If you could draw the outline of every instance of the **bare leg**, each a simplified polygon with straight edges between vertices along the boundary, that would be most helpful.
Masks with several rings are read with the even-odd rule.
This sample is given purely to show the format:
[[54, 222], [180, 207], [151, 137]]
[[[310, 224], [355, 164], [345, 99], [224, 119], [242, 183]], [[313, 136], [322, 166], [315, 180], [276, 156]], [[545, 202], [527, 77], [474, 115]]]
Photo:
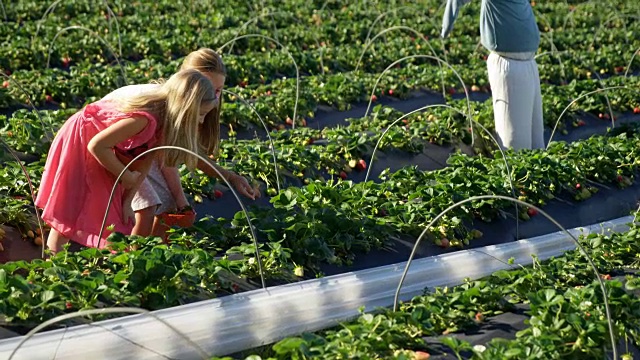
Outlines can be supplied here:
[[170, 228], [170, 227], [162, 223], [161, 219], [160, 218], [156, 216], [154, 220], [152, 234], [154, 236], [160, 237], [161, 238], [166, 242], [167, 235], [166, 233]]
[[59, 232], [52, 228], [49, 233], [47, 240], [47, 246], [54, 256], [58, 252], [62, 250], [62, 246], [68, 243], [69, 239], [63, 236]]
[[154, 224], [155, 208], [157, 207], [153, 206], [135, 212], [135, 225], [132, 231], [132, 235], [137, 235], [146, 237], [151, 235]]

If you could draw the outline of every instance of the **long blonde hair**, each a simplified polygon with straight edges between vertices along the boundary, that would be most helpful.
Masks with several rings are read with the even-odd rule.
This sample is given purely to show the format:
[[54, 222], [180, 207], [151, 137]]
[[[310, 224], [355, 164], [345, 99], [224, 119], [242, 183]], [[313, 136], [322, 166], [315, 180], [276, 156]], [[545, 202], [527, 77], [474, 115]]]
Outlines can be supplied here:
[[[201, 104], [215, 100], [215, 91], [209, 79], [196, 69], [180, 70], [172, 76], [156, 91], [149, 91], [137, 96], [121, 100], [120, 110], [124, 112], [141, 111], [147, 111], [157, 116], [158, 124], [158, 130], [161, 135], [160, 145], [169, 145], [184, 148], [200, 154], [200, 130], [199, 117]], [[159, 157], [166, 166], [174, 167], [184, 163], [192, 171], [197, 165], [197, 158], [183, 151], [171, 150], [165, 150]]]
[[[188, 54], [181, 65], [181, 70], [194, 69], [204, 73], [211, 73], [227, 76], [227, 71], [220, 55], [213, 50], [208, 48], [202, 48]], [[220, 94], [216, 108], [206, 115], [204, 122], [201, 127], [200, 132], [200, 149], [204, 154], [217, 156], [219, 148], [220, 138], [220, 115], [222, 104], [222, 92]]]

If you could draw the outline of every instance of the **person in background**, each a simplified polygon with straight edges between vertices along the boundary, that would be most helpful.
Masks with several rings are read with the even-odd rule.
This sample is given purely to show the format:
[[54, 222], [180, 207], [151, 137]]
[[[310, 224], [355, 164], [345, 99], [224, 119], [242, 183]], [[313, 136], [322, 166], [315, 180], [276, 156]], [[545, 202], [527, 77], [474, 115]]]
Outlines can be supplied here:
[[[141, 185], [132, 202], [132, 206], [135, 213], [136, 224], [131, 234], [135, 235], [164, 237], [167, 227], [162, 224], [161, 214], [171, 212], [183, 212], [190, 207], [182, 187], [178, 168], [162, 166], [157, 162], [153, 162], [146, 180]], [[202, 48], [188, 54], [181, 65], [181, 70], [192, 69], [199, 71], [209, 79], [214, 87], [217, 101], [213, 110], [207, 114], [201, 128], [200, 148], [203, 155], [217, 155], [220, 139], [220, 111], [222, 103], [222, 91], [226, 78], [226, 68], [219, 54], [209, 48]], [[214, 165], [220, 172], [239, 193], [253, 200], [260, 196], [260, 191], [251, 187], [245, 178], [235, 173]], [[120, 88], [106, 95], [103, 99], [123, 99], [156, 89], [162, 85], [156, 83], [131, 85]], [[199, 161], [198, 168], [210, 177], [220, 178], [218, 174], [206, 163]]]
[[[540, 149], [545, 147], [543, 137], [544, 131], [542, 102], [538, 69], [537, 64], [534, 58], [540, 43], [540, 34], [532, 8], [528, 0], [481, 0], [480, 25], [481, 44], [491, 52], [487, 60], [488, 76], [492, 92], [495, 128], [500, 144], [503, 148], [524, 149]], [[444, 16], [441, 37], [446, 38], [450, 32], [462, 6], [471, 0], [447, 0]]]
[[[216, 107], [216, 94], [211, 81], [197, 70], [182, 70], [171, 77], [162, 85], [142, 94], [117, 101], [101, 100], [87, 105], [67, 120], [56, 135], [49, 150], [35, 205], [43, 209], [42, 218], [51, 228], [47, 241], [48, 248], [55, 254], [70, 240], [87, 247], [104, 247], [111, 230], [127, 234], [133, 230], [133, 213], [130, 206], [133, 196], [144, 179], [153, 160], [157, 157], [159, 163], [170, 167], [185, 164], [191, 169], [196, 168], [197, 158], [183, 151], [171, 151], [152, 153], [146, 156], [130, 170], [123, 171], [128, 161], [150, 148], [165, 145], [178, 146], [198, 153], [202, 142], [197, 140], [207, 139], [210, 134], [202, 134], [201, 129], [206, 117]], [[108, 201], [117, 178], [124, 171], [110, 204]], [[102, 228], [104, 213], [108, 206], [109, 210], [105, 229]], [[216, 142], [210, 138], [207, 143]]]

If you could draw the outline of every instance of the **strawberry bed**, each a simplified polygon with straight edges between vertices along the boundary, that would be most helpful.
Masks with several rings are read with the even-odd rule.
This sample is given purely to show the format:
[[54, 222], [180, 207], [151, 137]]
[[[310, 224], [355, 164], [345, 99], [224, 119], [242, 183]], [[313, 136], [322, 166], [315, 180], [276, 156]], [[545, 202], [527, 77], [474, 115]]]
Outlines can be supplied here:
[[[592, 269], [579, 251], [569, 251], [563, 256], [542, 262], [535, 259], [533, 266], [521, 267], [512, 263], [512, 269], [499, 271], [489, 277], [472, 281], [450, 288], [425, 289], [425, 294], [400, 305], [398, 311], [383, 309], [363, 309], [363, 314], [356, 319], [319, 333], [307, 333], [284, 339], [274, 345], [236, 355], [232, 358], [260, 359], [339, 359], [348, 358], [371, 359], [539, 359], [544, 358], [567, 359], [602, 358], [611, 354], [611, 346], [601, 288]], [[593, 234], [580, 240], [597, 267], [606, 288], [619, 354], [623, 359], [630, 359], [639, 354], [640, 278], [637, 273], [640, 262], [640, 229], [634, 225], [628, 232], [607, 236]]]
[[[287, 188], [271, 199], [272, 207], [256, 207], [249, 213], [261, 241], [261, 258], [269, 285], [300, 279], [299, 265], [307, 270], [306, 278], [329, 272], [348, 271], [343, 265], [360, 266], [361, 258], [371, 266], [379, 266], [394, 258], [380, 250], [391, 246], [393, 237], [411, 241], [429, 220], [453, 201], [475, 195], [491, 193], [510, 196], [505, 184], [501, 159], [458, 154], [449, 158], [450, 166], [436, 171], [423, 171], [410, 167], [386, 174], [383, 181], [354, 183], [349, 181], [327, 182], [316, 181], [304, 186]], [[191, 228], [170, 235], [171, 245], [160, 245], [160, 240], [118, 237], [111, 239], [122, 248], [131, 241], [137, 245], [137, 250], [124, 253], [87, 249], [74, 253], [60, 253], [50, 262], [11, 262], [0, 267], [6, 275], [2, 290], [6, 299], [1, 305], [6, 322], [27, 327], [54, 316], [79, 309], [107, 306], [139, 306], [150, 309], [159, 309], [238, 291], [237, 284], [219, 276], [220, 272], [238, 274], [250, 280], [257, 280], [257, 266], [246, 220], [239, 211], [231, 218], [202, 218]], [[624, 166], [620, 172], [615, 165], [607, 170], [604, 164], [625, 164], [631, 159], [637, 159], [640, 137], [633, 129], [617, 136], [595, 137], [570, 144], [555, 142], [548, 152], [534, 151], [509, 154], [515, 173], [522, 172], [515, 184], [525, 200], [541, 205], [556, 197], [566, 202], [576, 199], [589, 202], [585, 197], [598, 192], [596, 185], [586, 185], [590, 180], [634, 190], [617, 179], [634, 176], [636, 165]], [[498, 219], [513, 210], [512, 204], [502, 201], [483, 201], [462, 207], [446, 216], [428, 235], [428, 239], [444, 248], [480, 245], [478, 224]], [[589, 168], [584, 153], [598, 152], [603, 165]], [[499, 229], [485, 237], [486, 241], [513, 241], [509, 236], [498, 238]], [[419, 255], [433, 255], [443, 251], [428, 244]], [[365, 256], [371, 250], [378, 250], [377, 255]], [[396, 261], [406, 260], [406, 248], [404, 254]], [[573, 206], [575, 215], [582, 208]], [[609, 211], [599, 216], [612, 216]]]
[[[542, 37], [539, 58], [547, 142], [559, 117], [572, 100], [603, 87], [622, 87], [584, 97], [567, 109], [547, 151], [507, 152], [508, 172], [503, 158], [479, 124], [493, 131], [493, 114], [486, 74], [486, 51], [476, 45], [479, 3], [470, 4], [456, 24], [456, 41], [439, 40], [440, 2], [426, 0], [420, 16], [411, 5], [386, 14], [367, 37], [374, 19], [389, 8], [385, 2], [342, 4], [335, 2], [264, 1], [261, 6], [281, 12], [245, 24], [260, 12], [248, 5], [217, 1], [201, 15], [190, 5], [167, 0], [112, 3], [68, 0], [40, 20], [47, 7], [36, 1], [21, 0], [6, 9], [7, 21], [0, 24], [0, 33], [6, 36], [0, 68], [7, 76], [0, 88], [0, 139], [18, 155], [37, 190], [52, 133], [77, 109], [126, 83], [140, 83], [172, 74], [188, 52], [202, 45], [218, 48], [238, 34], [263, 34], [286, 44], [289, 54], [274, 43], [258, 37], [242, 39], [222, 52], [229, 71], [222, 117], [223, 139], [219, 163], [251, 178], [262, 188], [264, 198], [246, 205], [260, 244], [260, 255], [268, 286], [405, 261], [417, 236], [437, 214], [455, 202], [473, 196], [489, 194], [512, 196], [543, 208], [567, 227], [585, 225], [629, 214], [637, 208], [640, 135], [635, 124], [640, 113], [638, 59], [631, 57], [640, 45], [638, 24], [631, 15], [639, 10], [636, 1], [606, 1], [575, 6], [571, 2], [535, 4]], [[170, 242], [115, 235], [116, 253], [85, 249], [57, 255], [50, 263], [32, 259], [39, 256], [34, 218], [23, 170], [3, 144], [0, 149], [0, 223], [15, 228], [25, 239], [5, 243], [0, 266], [0, 311], [4, 325], [22, 334], [42, 321], [81, 309], [126, 306], [160, 309], [243, 291], [259, 284], [258, 267], [246, 217], [225, 186], [199, 172], [191, 174], [182, 168], [182, 182], [199, 217], [193, 227], [171, 230]], [[422, 257], [539, 235], [557, 230], [533, 210], [501, 200], [486, 200], [467, 204], [447, 214], [428, 233], [416, 256]], [[470, 95], [474, 123], [470, 126], [463, 86], [450, 68], [440, 69], [435, 61], [419, 58], [396, 65], [380, 77], [381, 71], [400, 57], [417, 54], [442, 56], [460, 74]], [[281, 356], [300, 356], [302, 342], [297, 338], [272, 349]], [[360, 59], [367, 40], [389, 26], [412, 27], [377, 38]], [[89, 31], [71, 30], [56, 36], [65, 26], [81, 24], [108, 41], [113, 53]], [[496, 293], [505, 285], [492, 277], [480, 286]], [[446, 103], [454, 108], [434, 107], [393, 121], [422, 106]], [[273, 140], [272, 146], [249, 103], [262, 116]], [[297, 109], [295, 68], [289, 55], [296, 61], [301, 75]], [[310, 336], [308, 346], [325, 341]], [[133, 242], [137, 250], [120, 251]], [[618, 12], [612, 16], [607, 6], [615, 6]], [[373, 147], [380, 141], [380, 147], [372, 159]], [[438, 334], [428, 330], [420, 338]], [[273, 166], [272, 148], [279, 165]]]

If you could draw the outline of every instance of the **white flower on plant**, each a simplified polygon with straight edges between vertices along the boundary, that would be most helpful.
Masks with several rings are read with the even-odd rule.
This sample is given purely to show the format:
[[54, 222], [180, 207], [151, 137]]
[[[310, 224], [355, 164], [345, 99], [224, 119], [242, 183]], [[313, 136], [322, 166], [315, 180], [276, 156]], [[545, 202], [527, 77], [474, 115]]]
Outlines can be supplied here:
[[588, 308], [592, 306], [592, 302], [588, 301], [584, 301], [579, 305], [583, 308]]
[[248, 264], [252, 265], [254, 264], [256, 260], [255, 261], [255, 257], [252, 257], [248, 259]]
[[486, 349], [487, 348], [483, 345], [475, 345], [473, 348], [473, 350], [479, 353], [481, 353], [485, 351]]

